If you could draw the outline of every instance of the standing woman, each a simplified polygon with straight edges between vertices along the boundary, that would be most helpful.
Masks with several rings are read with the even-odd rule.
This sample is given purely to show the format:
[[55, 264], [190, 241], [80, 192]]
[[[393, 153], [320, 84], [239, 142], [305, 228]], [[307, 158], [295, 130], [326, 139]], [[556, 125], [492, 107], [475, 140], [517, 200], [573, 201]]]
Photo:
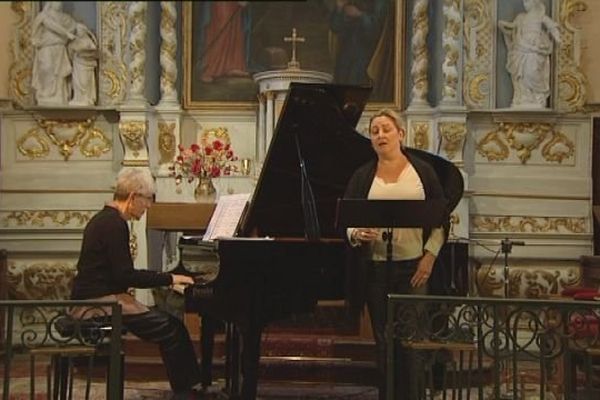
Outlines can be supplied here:
[[[392, 264], [386, 261], [386, 243], [382, 238], [383, 229], [367, 228], [348, 228], [347, 233], [352, 252], [349, 274], [350, 305], [361, 310], [365, 301], [370, 315], [375, 341], [379, 383], [379, 398], [384, 400], [386, 391], [385, 380], [385, 323], [387, 295], [391, 293], [406, 294], [427, 294], [431, 276], [434, 270], [437, 255], [446, 239], [447, 226], [432, 229], [412, 228], [393, 228]], [[397, 114], [393, 110], [383, 109], [371, 118], [369, 126], [370, 140], [377, 157], [359, 168], [351, 178], [346, 189], [345, 198], [380, 200], [419, 200], [444, 198], [443, 190], [432, 166], [402, 146], [406, 133], [400, 126]], [[400, 349], [395, 376], [396, 387], [395, 398], [400, 398], [402, 393], [410, 394], [408, 377], [410, 369], [404, 350]]]
[[[129, 243], [129, 230], [127, 221], [140, 219], [152, 203], [154, 192], [154, 180], [149, 171], [131, 168], [122, 170], [118, 177], [113, 199], [89, 221], [84, 231], [82, 246], [72, 289], [71, 298], [75, 300], [95, 299], [105, 301], [118, 301], [123, 311], [123, 324], [128, 331], [142, 339], [158, 344], [171, 387], [174, 393], [173, 399], [193, 399], [197, 397], [192, 387], [200, 381], [199, 368], [193, 346], [186, 328], [180, 320], [158, 309], [151, 309], [139, 302], [126, 291], [130, 288], [147, 288], [179, 284], [184, 285], [193, 284], [193, 279], [189, 276], [134, 269]], [[74, 316], [85, 316], [85, 310], [80, 309], [73, 312]]]

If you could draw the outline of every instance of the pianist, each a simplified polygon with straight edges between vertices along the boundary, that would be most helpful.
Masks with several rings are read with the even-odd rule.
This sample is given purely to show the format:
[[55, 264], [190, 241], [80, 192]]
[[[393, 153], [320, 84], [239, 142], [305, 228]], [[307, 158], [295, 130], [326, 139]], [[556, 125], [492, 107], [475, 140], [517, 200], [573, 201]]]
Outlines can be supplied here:
[[[396, 228], [393, 232], [392, 264], [386, 261], [386, 244], [382, 238], [382, 230], [371, 228], [349, 228], [347, 233], [353, 256], [351, 287], [351, 304], [359, 310], [366, 303], [371, 319], [376, 348], [376, 355], [379, 378], [379, 398], [385, 398], [385, 329], [386, 301], [388, 293], [413, 294], [427, 294], [437, 255], [445, 240], [444, 227], [426, 230], [419, 228]], [[443, 197], [443, 191], [433, 167], [423, 160], [411, 154], [401, 146], [406, 133], [400, 126], [395, 111], [383, 109], [371, 118], [369, 126], [369, 136], [377, 158], [360, 167], [350, 179], [344, 198], [423, 200]], [[401, 349], [397, 359], [395, 399], [401, 398], [402, 393], [410, 393], [408, 387], [410, 366], [405, 364], [408, 359]]]
[[[132, 257], [130, 252], [128, 220], [141, 218], [147, 209], [151, 206], [154, 192], [154, 183], [149, 171], [131, 168], [123, 170], [118, 176], [112, 202], [107, 203], [88, 223], [84, 231], [81, 251], [77, 265], [77, 272], [72, 289], [71, 298], [80, 300], [87, 299], [116, 300], [121, 304], [123, 312], [123, 325], [130, 332], [142, 339], [158, 344], [175, 399], [195, 399], [193, 387], [200, 379], [199, 368], [194, 350], [187, 330], [181, 321], [167, 313], [156, 309], [150, 309], [137, 301], [127, 292], [128, 288], [147, 288], [172, 285], [190, 284], [194, 282], [189, 276], [134, 269]], [[75, 314], [82, 315], [83, 310], [74, 310]]]

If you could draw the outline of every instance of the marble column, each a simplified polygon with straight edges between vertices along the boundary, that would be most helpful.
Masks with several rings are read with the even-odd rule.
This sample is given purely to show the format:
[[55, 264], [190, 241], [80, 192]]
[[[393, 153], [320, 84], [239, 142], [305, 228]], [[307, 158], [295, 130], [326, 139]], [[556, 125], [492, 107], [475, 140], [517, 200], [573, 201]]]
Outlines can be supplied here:
[[442, 45], [444, 56], [442, 67], [443, 84], [441, 106], [455, 106], [461, 104], [460, 76], [461, 58], [462, 17], [461, 16], [461, 0], [444, 0], [443, 6], [444, 24], [444, 29], [442, 35]]
[[428, 82], [427, 75], [429, 58], [427, 44], [427, 37], [429, 29], [429, 25], [428, 10], [429, 0], [416, 0], [413, 7], [412, 14], [413, 24], [411, 46], [412, 62], [411, 73], [412, 83], [411, 98], [409, 107], [428, 107], [427, 97], [428, 91]]
[[145, 73], [146, 53], [145, 48], [147, 37], [146, 17], [148, 4], [143, 1], [131, 2], [128, 11], [128, 17], [131, 28], [129, 40], [130, 62], [130, 82], [127, 101], [129, 103], [139, 103], [146, 104], [147, 102], [144, 94], [145, 86]]
[[177, 44], [176, 22], [177, 16], [176, 3], [171, 1], [161, 1], [160, 38], [161, 36], [160, 57], [161, 74], [160, 81], [160, 87], [161, 97], [159, 105], [178, 105], [179, 103], [177, 90], [175, 86], [177, 78], [177, 64], [176, 60]]

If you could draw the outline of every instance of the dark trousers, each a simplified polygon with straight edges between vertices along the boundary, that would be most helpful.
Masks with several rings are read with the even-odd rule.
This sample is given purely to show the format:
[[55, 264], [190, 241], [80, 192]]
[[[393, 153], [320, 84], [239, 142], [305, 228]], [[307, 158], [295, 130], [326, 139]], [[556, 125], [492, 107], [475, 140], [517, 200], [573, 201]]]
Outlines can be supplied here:
[[159, 344], [161, 356], [166, 369], [171, 388], [175, 392], [182, 392], [190, 389], [200, 381], [200, 373], [195, 351], [188, 332], [182, 321], [167, 313], [157, 309], [153, 309], [141, 314], [123, 315], [123, 324], [126, 329], [141, 339]]
[[[384, 400], [386, 392], [386, 355], [385, 324], [387, 308], [387, 297], [388, 293], [403, 294], [427, 294], [427, 286], [415, 288], [411, 287], [410, 281], [416, 270], [418, 260], [408, 260], [389, 263], [385, 262], [374, 262], [369, 268], [367, 287], [367, 305], [370, 316], [376, 348], [376, 358], [378, 374], [379, 398]], [[400, 345], [396, 344], [397, 349], [395, 357], [395, 372], [394, 376], [395, 386], [395, 399], [407, 398], [410, 392], [409, 385], [411, 381], [409, 375], [411, 366], [407, 364], [409, 359], [407, 352]]]

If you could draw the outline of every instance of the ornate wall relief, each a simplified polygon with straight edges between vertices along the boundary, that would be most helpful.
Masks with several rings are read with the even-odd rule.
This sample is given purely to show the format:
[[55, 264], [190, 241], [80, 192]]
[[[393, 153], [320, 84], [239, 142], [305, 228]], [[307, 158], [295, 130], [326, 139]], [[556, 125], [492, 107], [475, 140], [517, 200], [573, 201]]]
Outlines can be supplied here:
[[565, 234], [578, 234], [591, 232], [586, 218], [568, 217], [542, 217], [520, 216], [502, 216], [480, 215], [471, 215], [471, 228], [472, 232], [481, 233], [481, 232], [490, 233], [494, 232], [511, 233], [542, 233]]
[[438, 128], [441, 144], [441, 149], [450, 161], [456, 158], [462, 161], [462, 151], [466, 135], [466, 124], [462, 122], [438, 122]]
[[573, 112], [582, 111], [587, 99], [587, 80], [581, 68], [581, 58], [580, 29], [571, 24], [571, 19], [576, 12], [583, 12], [588, 8], [583, 0], [565, 0], [560, 1], [559, 12], [561, 39], [558, 54], [558, 105], [559, 109]]
[[493, 7], [495, 7], [495, 0], [464, 0], [464, 55], [463, 96], [465, 104], [471, 108], [478, 109], [490, 108], [492, 104], [491, 80], [493, 65], [494, 37], [495, 27], [493, 21]]
[[127, 2], [102, 1], [104, 2], [98, 2], [101, 17], [99, 35], [101, 48], [100, 52], [99, 77], [99, 105], [116, 105], [124, 101], [126, 95], [127, 83], [129, 72], [125, 62], [128, 46]]
[[429, 149], [429, 142], [430, 144], [429, 135], [430, 126], [429, 122], [419, 121], [412, 121], [410, 125], [411, 129], [412, 137], [412, 146], [418, 149], [427, 150]]
[[71, 285], [76, 272], [75, 264], [72, 262], [62, 261], [48, 262], [30, 262], [24, 261], [22, 262], [9, 262], [8, 269], [8, 289], [10, 298], [18, 300], [62, 300], [70, 298]]
[[48, 120], [40, 119], [35, 121], [38, 126], [17, 137], [17, 148], [21, 154], [31, 159], [40, 158], [44, 158], [49, 155], [51, 146], [54, 146], [65, 161], [68, 161], [77, 147], [86, 158], [96, 158], [108, 152], [112, 149], [112, 140], [108, 138], [102, 130], [95, 126], [95, 119], [87, 119], [83, 121], [63, 120]]
[[411, 76], [413, 84], [411, 93], [410, 105], [422, 106], [427, 105], [428, 82], [427, 75], [429, 59], [427, 44], [427, 37], [429, 30], [428, 5], [428, 0], [416, 0], [412, 10], [413, 26], [411, 45], [411, 50], [413, 58], [411, 69]]
[[[508, 293], [509, 297], [543, 298], [552, 295], [558, 295], [564, 288], [576, 286], [581, 282], [581, 272], [579, 268], [572, 267], [564, 268], [556, 267], [552, 268], [542, 267], [510, 267], [508, 275], [509, 289]], [[475, 287], [479, 296], [485, 296], [502, 297], [504, 294], [504, 272], [503, 268], [499, 266], [495, 267], [481, 266], [477, 271], [474, 278]]]
[[124, 166], [148, 166], [147, 147], [148, 124], [147, 121], [124, 121], [119, 123], [119, 130], [125, 152], [123, 163]]
[[527, 163], [531, 156], [532, 151], [538, 149], [541, 144], [544, 143], [541, 149], [541, 153], [544, 159], [548, 162], [556, 162], [561, 163], [566, 159], [572, 158], [574, 154], [575, 144], [565, 134], [559, 131], [555, 130], [554, 125], [549, 123], [504, 122], [498, 124], [496, 129], [488, 133], [477, 142], [477, 150], [479, 154], [491, 161], [499, 161], [507, 159], [512, 149], [516, 151], [518, 157], [523, 164]]
[[160, 156], [159, 164], [168, 164], [172, 162], [175, 156], [176, 152], [176, 142], [177, 144], [175, 133], [176, 126], [176, 122], [159, 121], [158, 126], [159, 133], [158, 144], [158, 149]]
[[34, 228], [57, 229], [83, 229], [90, 219], [95, 213], [94, 211], [49, 210], [21, 210], [17, 211], [0, 212], [0, 216], [1, 226], [8, 228], [16, 228], [29, 229]]

